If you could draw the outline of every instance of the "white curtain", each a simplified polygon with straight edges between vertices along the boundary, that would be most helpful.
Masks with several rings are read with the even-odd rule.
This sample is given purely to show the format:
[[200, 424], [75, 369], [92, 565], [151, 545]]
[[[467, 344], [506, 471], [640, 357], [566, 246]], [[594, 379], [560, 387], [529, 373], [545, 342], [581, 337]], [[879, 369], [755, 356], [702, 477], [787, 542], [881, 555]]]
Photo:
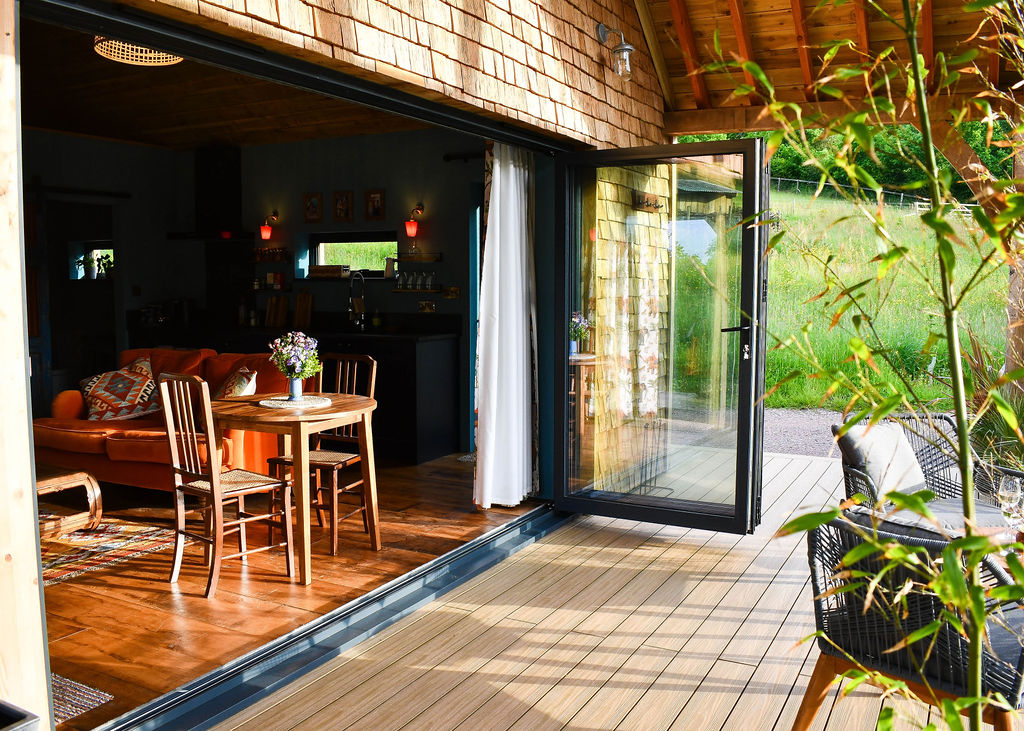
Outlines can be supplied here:
[[533, 419], [531, 400], [533, 385], [532, 371], [536, 307], [534, 271], [532, 155], [525, 151], [495, 142], [488, 216], [480, 291], [478, 346], [478, 411], [477, 462], [473, 501], [481, 507], [517, 505], [533, 489], [532, 429]]

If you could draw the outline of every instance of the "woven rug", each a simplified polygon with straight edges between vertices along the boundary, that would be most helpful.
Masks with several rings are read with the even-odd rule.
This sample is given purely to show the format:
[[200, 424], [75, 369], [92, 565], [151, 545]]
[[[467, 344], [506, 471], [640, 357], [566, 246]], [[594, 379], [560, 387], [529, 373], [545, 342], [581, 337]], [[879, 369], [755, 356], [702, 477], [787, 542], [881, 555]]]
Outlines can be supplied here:
[[63, 535], [41, 540], [41, 555], [44, 585], [48, 586], [88, 572], [126, 561], [137, 556], [171, 548], [174, 541], [174, 530], [105, 518], [100, 526], [94, 529], [79, 530]]
[[93, 709], [113, 699], [112, 695], [69, 679], [55, 673], [51, 673], [51, 683], [55, 721], [57, 725]]

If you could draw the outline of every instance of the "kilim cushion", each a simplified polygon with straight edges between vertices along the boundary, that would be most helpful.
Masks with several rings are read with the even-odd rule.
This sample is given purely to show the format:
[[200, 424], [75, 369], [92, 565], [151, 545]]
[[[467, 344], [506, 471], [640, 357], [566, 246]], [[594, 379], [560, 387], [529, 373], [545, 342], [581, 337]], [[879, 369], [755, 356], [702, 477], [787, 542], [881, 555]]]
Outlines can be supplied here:
[[103, 373], [81, 381], [80, 385], [89, 410], [88, 420], [112, 420], [131, 419], [160, 410], [160, 405], [154, 398], [156, 391], [156, 384], [152, 377], [149, 360], [140, 357], [120, 370]]
[[256, 392], [256, 381], [257, 373], [248, 369], [243, 367], [228, 377], [213, 394], [212, 399], [220, 399], [237, 396], [254, 395]]

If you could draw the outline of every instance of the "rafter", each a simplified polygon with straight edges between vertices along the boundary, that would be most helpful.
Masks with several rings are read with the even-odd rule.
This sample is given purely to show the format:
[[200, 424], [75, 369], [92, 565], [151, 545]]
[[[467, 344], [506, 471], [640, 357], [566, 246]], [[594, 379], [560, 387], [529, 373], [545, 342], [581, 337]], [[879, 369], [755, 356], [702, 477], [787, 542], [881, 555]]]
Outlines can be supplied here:
[[865, 53], [870, 53], [870, 38], [866, 0], [854, 0], [853, 6], [857, 33], [857, 40], [859, 49]]
[[670, 77], [667, 65], [663, 56], [661, 46], [658, 40], [657, 31], [646, 0], [635, 0], [635, 6], [637, 10], [644, 36], [655, 70], [666, 106], [667, 111], [674, 107], [672, 96]]
[[804, 87], [804, 99], [810, 101], [815, 95], [813, 89], [814, 71], [809, 46], [807, 27], [801, 0], [791, 0], [794, 29], [797, 43], [797, 50]]
[[993, 30], [993, 37], [991, 40], [988, 61], [988, 72], [987, 74], [989, 82], [992, 86], [998, 88], [1000, 79], [1001, 65], [1002, 59], [1000, 53], [1000, 38], [1002, 34], [1002, 29], [1001, 24], [996, 24]]
[[[745, 13], [742, 4], [742, 0], [728, 0], [729, 7], [734, 31], [737, 40], [739, 56], [744, 60], [754, 61], [753, 50]], [[756, 86], [752, 75], [745, 71], [744, 75], [746, 83], [752, 87]], [[752, 95], [746, 95], [746, 103], [752, 105], [754, 101]]]
[[933, 89], [937, 81], [932, 73], [935, 53], [934, 49], [933, 16], [932, 0], [924, 0], [921, 9], [919, 19], [919, 50], [924, 59], [925, 67], [928, 71], [929, 88]]
[[696, 103], [698, 108], [705, 109], [710, 107], [710, 98], [701, 67], [695, 39], [689, 14], [685, 4], [685, 0], [670, 0], [669, 4], [672, 12], [673, 22], [688, 74], [690, 78]]

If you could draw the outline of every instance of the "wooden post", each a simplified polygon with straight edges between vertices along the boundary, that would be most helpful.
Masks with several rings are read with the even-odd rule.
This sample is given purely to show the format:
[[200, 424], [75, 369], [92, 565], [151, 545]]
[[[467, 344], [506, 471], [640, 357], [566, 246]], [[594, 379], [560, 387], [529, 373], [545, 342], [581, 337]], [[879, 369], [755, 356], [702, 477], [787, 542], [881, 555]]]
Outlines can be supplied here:
[[26, 322], [25, 318], [19, 101], [16, 28], [17, 14], [14, 0], [0, 0], [0, 98], [3, 108], [0, 123], [0, 288], [0, 305], [0, 395], [4, 416], [0, 421], [0, 613], [4, 626], [0, 636], [0, 698], [44, 719], [43, 726], [50, 726], [49, 691], [41, 584], [28, 393]]
[[[1024, 363], [1024, 254], [1018, 249], [1013, 251], [1015, 255], [1010, 262], [1009, 284], [1007, 306], [1007, 325], [1004, 370], [1011, 371], [1020, 368]], [[1015, 179], [1024, 174], [1024, 141], [1019, 135], [1014, 135], [1013, 141], [1014, 145], [1013, 174]], [[1018, 381], [1017, 387], [1022, 388]]]

